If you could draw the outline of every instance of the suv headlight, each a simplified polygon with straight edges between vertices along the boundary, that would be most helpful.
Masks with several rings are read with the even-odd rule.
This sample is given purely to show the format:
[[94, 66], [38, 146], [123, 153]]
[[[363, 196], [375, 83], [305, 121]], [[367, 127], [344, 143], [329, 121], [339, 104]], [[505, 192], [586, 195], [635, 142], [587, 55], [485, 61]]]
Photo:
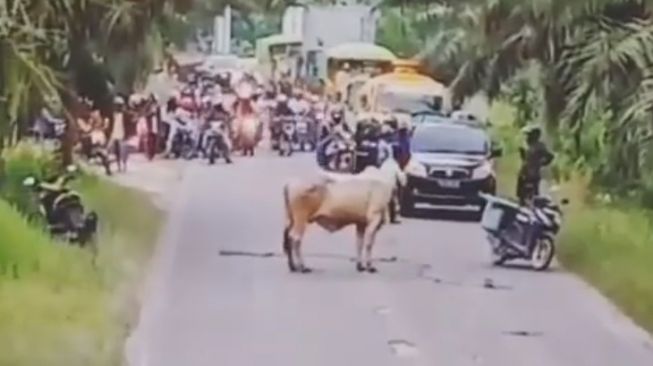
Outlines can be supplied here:
[[420, 177], [425, 177], [428, 175], [427, 168], [425, 165], [411, 159], [407, 165], [405, 169], [406, 174], [415, 176]]
[[488, 178], [491, 175], [493, 175], [493, 168], [489, 161], [488, 163], [487, 161], [474, 169], [472, 173], [472, 179], [476, 179], [475, 180]]

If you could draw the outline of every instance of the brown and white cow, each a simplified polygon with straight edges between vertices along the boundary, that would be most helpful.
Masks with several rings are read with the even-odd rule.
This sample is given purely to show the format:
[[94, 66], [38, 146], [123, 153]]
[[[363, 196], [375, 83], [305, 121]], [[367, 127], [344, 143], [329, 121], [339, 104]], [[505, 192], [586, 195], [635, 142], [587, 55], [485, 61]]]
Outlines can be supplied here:
[[[310, 224], [315, 223], [330, 232], [334, 232], [351, 225], [355, 225], [357, 245], [356, 267], [358, 271], [377, 272], [372, 263], [372, 251], [377, 233], [384, 224], [387, 210], [397, 184], [405, 185], [406, 177], [394, 159], [388, 158], [380, 168], [370, 168], [358, 175], [342, 175], [322, 174], [312, 178], [289, 182], [284, 187], [284, 197], [287, 222], [283, 233], [283, 248], [287, 258], [290, 271], [306, 273], [311, 271], [304, 263], [301, 246], [305, 231]], [[365, 259], [362, 258], [365, 247]]]

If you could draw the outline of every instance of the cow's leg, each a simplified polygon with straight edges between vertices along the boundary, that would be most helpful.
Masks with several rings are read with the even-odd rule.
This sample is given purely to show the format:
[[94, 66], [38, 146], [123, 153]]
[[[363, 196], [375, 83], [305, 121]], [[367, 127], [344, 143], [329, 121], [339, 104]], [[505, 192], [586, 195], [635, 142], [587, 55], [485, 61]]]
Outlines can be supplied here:
[[368, 221], [367, 227], [365, 231], [365, 256], [366, 254], [365, 263], [368, 272], [373, 273], [377, 272], [377, 269], [373, 266], [372, 259], [372, 250], [376, 239], [376, 235], [383, 223], [383, 214], [382, 212], [377, 215], [374, 215], [373, 219]]
[[288, 265], [291, 272], [297, 272], [297, 267], [295, 264], [293, 256], [293, 237], [292, 232], [293, 226], [289, 225], [284, 229], [283, 238], [283, 248], [285, 255], [286, 253]]
[[296, 257], [296, 261], [298, 269], [301, 273], [309, 273], [313, 271], [310, 268], [306, 266], [303, 258], [302, 247], [301, 249], [302, 242], [301, 238], [299, 239], [294, 241], [293, 243], [294, 247], [293, 246], [293, 251]]
[[357, 242], [356, 243], [357, 247], [356, 260], [356, 268], [359, 272], [363, 272], [366, 270], [363, 264], [363, 251], [365, 235], [366, 228], [366, 224], [356, 224], [356, 238]]
[[295, 272], [308, 273], [312, 270], [306, 266], [301, 249], [304, 233], [306, 228], [306, 224], [302, 224], [300, 220], [300, 223], [296, 223], [288, 228], [284, 233], [284, 250], [287, 256], [289, 268], [291, 272]]

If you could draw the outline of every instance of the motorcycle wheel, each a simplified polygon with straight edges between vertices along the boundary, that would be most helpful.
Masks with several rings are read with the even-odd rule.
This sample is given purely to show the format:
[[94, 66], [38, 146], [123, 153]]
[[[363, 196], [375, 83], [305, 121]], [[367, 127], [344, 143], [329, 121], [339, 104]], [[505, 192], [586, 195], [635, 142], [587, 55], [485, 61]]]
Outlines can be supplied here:
[[554, 241], [550, 238], [539, 238], [536, 243], [531, 254], [531, 264], [533, 268], [537, 271], [543, 271], [549, 268], [550, 265], [555, 254], [555, 246]]
[[80, 240], [82, 236], [85, 225], [85, 219], [83, 207], [75, 205], [71, 205], [65, 209], [65, 235], [70, 243], [77, 243], [81, 245]]
[[217, 146], [216, 148], [215, 144], [211, 144], [208, 148], [208, 161], [210, 165], [214, 165], [216, 161], [217, 155]]

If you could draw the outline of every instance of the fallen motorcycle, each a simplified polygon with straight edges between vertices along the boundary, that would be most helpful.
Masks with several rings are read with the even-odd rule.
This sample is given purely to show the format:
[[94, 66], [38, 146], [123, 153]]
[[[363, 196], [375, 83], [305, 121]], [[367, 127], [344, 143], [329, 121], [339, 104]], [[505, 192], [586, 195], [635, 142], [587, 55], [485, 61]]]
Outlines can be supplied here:
[[[560, 206], [549, 197], [542, 196], [534, 197], [530, 206], [520, 206], [512, 201], [485, 194], [480, 194], [487, 202], [482, 216], [481, 225], [487, 233], [488, 241], [491, 247], [492, 261], [494, 265], [503, 265], [506, 261], [518, 259], [525, 259], [530, 261], [532, 267], [539, 271], [546, 270], [550, 265], [555, 254], [555, 238], [561, 227], [562, 213]], [[562, 199], [561, 205], [568, 205], [568, 200]]]
[[23, 185], [31, 188], [38, 194], [39, 204], [39, 210], [46, 220], [49, 231], [53, 237], [84, 247], [94, 240], [98, 225], [98, 215], [93, 211], [86, 213], [80, 195], [76, 192], [67, 188], [67, 183], [72, 180], [77, 169], [75, 166], [69, 166], [66, 173], [48, 181], [40, 181], [32, 176], [28, 177], [23, 181]]

